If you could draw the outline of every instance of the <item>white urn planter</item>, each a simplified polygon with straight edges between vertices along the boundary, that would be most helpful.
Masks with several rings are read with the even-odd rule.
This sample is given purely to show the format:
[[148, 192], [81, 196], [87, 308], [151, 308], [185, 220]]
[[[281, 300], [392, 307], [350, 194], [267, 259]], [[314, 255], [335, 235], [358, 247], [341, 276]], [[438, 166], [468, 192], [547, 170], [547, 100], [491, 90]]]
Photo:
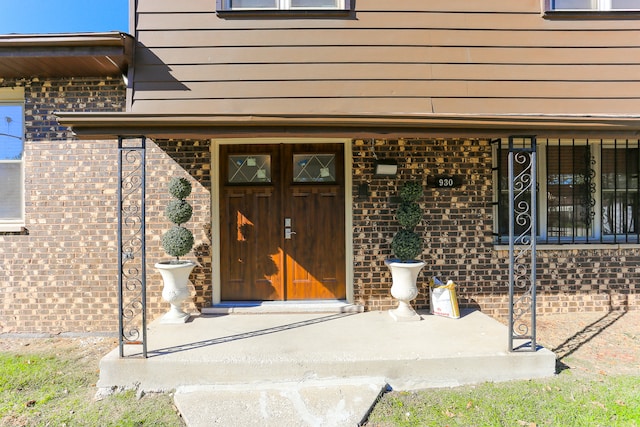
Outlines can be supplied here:
[[190, 315], [182, 310], [181, 306], [184, 301], [190, 297], [190, 291], [188, 286], [190, 274], [196, 264], [191, 261], [185, 261], [175, 262], [167, 261], [155, 264], [155, 266], [160, 272], [162, 276], [164, 284], [162, 295], [163, 299], [170, 303], [171, 307], [169, 311], [163, 315], [159, 322], [164, 323], [184, 323], [189, 320]]
[[427, 263], [420, 261], [401, 262], [400, 260], [386, 260], [385, 263], [391, 271], [392, 279], [391, 295], [398, 300], [398, 307], [389, 311], [390, 316], [397, 321], [416, 321], [421, 320], [420, 315], [411, 307], [411, 301], [417, 297], [418, 293], [417, 282], [417, 278], [420, 271]]

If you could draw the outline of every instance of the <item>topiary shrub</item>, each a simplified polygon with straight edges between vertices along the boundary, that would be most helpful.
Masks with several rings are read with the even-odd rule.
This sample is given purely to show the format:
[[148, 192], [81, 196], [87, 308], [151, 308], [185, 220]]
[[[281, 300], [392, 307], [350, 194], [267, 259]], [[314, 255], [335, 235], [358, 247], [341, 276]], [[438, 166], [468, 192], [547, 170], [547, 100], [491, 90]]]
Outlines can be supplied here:
[[395, 257], [404, 262], [414, 260], [419, 256], [422, 251], [423, 245], [423, 239], [414, 230], [422, 219], [423, 212], [417, 201], [423, 196], [423, 188], [421, 182], [415, 181], [409, 181], [403, 185], [399, 193], [401, 201], [396, 212], [396, 217], [401, 227], [400, 231], [395, 235], [392, 241], [391, 248]]
[[193, 210], [189, 203], [183, 200], [191, 194], [192, 187], [190, 182], [184, 178], [179, 178], [173, 177], [168, 185], [169, 193], [178, 200], [172, 200], [167, 206], [165, 210], [165, 216], [175, 225], [162, 236], [161, 241], [163, 247], [166, 253], [171, 256], [176, 257], [176, 262], [179, 262], [179, 257], [187, 254], [192, 248], [194, 244], [194, 238], [191, 231], [181, 226], [191, 218]]

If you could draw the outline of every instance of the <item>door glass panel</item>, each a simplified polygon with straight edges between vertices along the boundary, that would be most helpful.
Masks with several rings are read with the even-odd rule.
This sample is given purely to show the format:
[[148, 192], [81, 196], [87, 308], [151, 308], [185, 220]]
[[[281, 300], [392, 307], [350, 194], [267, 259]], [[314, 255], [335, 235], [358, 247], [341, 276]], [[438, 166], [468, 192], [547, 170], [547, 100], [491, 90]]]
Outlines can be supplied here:
[[228, 183], [235, 184], [262, 183], [271, 183], [271, 156], [266, 153], [261, 155], [230, 155], [228, 158]]
[[336, 175], [335, 154], [293, 154], [293, 181], [296, 183], [307, 183], [312, 182], [314, 183], [323, 182], [336, 183]]

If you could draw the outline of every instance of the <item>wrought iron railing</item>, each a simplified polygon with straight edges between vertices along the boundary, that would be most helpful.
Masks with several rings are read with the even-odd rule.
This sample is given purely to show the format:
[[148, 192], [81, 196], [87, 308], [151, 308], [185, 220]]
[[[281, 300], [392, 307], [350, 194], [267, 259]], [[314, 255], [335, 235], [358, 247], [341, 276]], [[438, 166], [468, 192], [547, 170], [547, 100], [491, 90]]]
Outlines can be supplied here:
[[118, 141], [119, 156], [118, 161], [119, 182], [118, 189], [118, 262], [119, 270], [118, 293], [119, 319], [119, 351], [120, 357], [125, 357], [125, 345], [137, 345], [142, 347], [142, 351], [135, 353], [147, 358], [146, 315], [146, 257], [145, 234], [145, 190], [146, 168], [145, 159], [146, 141], [145, 137], [133, 138], [121, 138]]
[[534, 136], [509, 137], [508, 167], [509, 185], [509, 338], [508, 351], [524, 350], [535, 351], [537, 348], [536, 339], [536, 246], [537, 226], [536, 215], [537, 211], [536, 170], [536, 140]]

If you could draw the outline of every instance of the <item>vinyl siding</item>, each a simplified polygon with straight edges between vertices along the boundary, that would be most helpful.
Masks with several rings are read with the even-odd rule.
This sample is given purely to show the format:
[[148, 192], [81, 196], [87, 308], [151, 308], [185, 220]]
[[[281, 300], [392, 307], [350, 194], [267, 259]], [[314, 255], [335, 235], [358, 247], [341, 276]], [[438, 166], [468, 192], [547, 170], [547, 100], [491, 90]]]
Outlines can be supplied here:
[[358, 1], [353, 16], [328, 18], [272, 17], [221, 17], [216, 14], [214, 0], [138, 0], [136, 36], [141, 46], [136, 57], [132, 112], [139, 113], [238, 114], [382, 114], [387, 115], [448, 114], [637, 114], [640, 91], [640, 30], [635, 20], [560, 20], [543, 18], [541, 1], [533, 0], [471, 2], [463, 0]]

